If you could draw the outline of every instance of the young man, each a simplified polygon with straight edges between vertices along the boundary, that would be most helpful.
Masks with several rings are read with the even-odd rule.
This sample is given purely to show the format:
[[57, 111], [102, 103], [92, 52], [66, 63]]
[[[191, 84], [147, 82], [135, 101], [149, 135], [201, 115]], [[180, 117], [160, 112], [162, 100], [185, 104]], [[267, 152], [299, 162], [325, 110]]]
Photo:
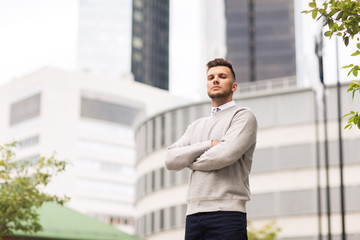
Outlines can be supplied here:
[[189, 125], [184, 135], [168, 149], [165, 163], [168, 170], [178, 171], [187, 168], [192, 169], [188, 192], [185, 240], [242, 240], [247, 239], [246, 201], [250, 200], [249, 177], [252, 162], [252, 158], [256, 143], [257, 123], [254, 114], [247, 108], [237, 106], [232, 99], [233, 94], [237, 89], [234, 72], [231, 64], [228, 60], [218, 58], [207, 63], [207, 89], [212, 105], [212, 111], [211, 116], [199, 119]]

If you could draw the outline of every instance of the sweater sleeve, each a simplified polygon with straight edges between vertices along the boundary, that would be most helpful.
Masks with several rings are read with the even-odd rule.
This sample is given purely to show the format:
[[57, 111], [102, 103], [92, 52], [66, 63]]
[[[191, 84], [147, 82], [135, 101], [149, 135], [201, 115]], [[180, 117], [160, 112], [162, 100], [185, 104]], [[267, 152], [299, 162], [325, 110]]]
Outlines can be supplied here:
[[187, 167], [191, 164], [202, 154], [207, 150], [211, 148], [211, 140], [201, 142], [192, 144], [190, 144], [190, 140], [191, 124], [187, 129], [185, 133], [181, 138], [168, 148], [165, 161], [166, 168], [169, 170], [179, 171]]
[[196, 159], [197, 160], [188, 167], [192, 170], [207, 171], [211, 171], [220, 169], [231, 165], [238, 161], [245, 154], [248, 149], [256, 144], [256, 140], [257, 126], [256, 118], [250, 110], [244, 110], [236, 113], [233, 118], [231, 125], [223, 137], [217, 145], [209, 149]]

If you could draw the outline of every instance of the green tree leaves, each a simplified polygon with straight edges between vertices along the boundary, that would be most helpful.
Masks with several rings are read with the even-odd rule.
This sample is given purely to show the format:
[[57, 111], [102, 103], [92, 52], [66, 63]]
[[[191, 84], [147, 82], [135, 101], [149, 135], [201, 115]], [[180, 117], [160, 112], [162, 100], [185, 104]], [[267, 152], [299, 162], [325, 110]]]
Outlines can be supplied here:
[[351, 112], [343, 116], [343, 117], [350, 116], [351, 116], [348, 120], [348, 122], [346, 126], [345, 125], [345, 129], [349, 128], [349, 131], [354, 125], [357, 126], [360, 130], [360, 117], [359, 112], [357, 112], [351, 111]]
[[[324, 23], [323, 27], [328, 26], [329, 29], [323, 34], [330, 39], [334, 34], [337, 36], [342, 38], [345, 46], [349, 45], [350, 40], [355, 40], [359, 43], [356, 44], [357, 50], [350, 56], [358, 57], [360, 54], [360, 45], [359, 40], [360, 29], [359, 25], [360, 19], [360, 1], [346, 0], [327, 0], [323, 2], [321, 6], [317, 6], [315, 0], [312, 0], [309, 4], [310, 10], [303, 11], [302, 13], [311, 13], [313, 19], [320, 20], [318, 19], [323, 19]], [[359, 112], [352, 111], [349, 113], [344, 115], [343, 117], [350, 117], [346, 126], [345, 129], [350, 129], [354, 126], [357, 126], [360, 130]], [[350, 68], [348, 76], [352, 75], [357, 78], [360, 68], [358, 65], [351, 64], [341, 68]], [[350, 85], [347, 91], [352, 93], [352, 97], [354, 100], [355, 93], [360, 91], [359, 82], [353, 81]], [[316, 19], [319, 14], [320, 16]]]
[[21, 231], [30, 233], [40, 231], [41, 227], [38, 214], [36, 210], [45, 202], [55, 201], [62, 204], [70, 198], [66, 197], [59, 197], [55, 195], [51, 195], [46, 193], [41, 190], [51, 181], [52, 177], [65, 170], [66, 162], [57, 160], [52, 156], [48, 158], [41, 157], [36, 161], [29, 160], [17, 161], [14, 160], [16, 143], [11, 143], [0, 146], [0, 222], [0, 237], [10, 235], [15, 231]]
[[260, 229], [255, 229], [250, 221], [249, 223], [248, 221], [248, 239], [251, 240], [274, 240], [278, 239], [277, 237], [278, 233], [282, 230], [278, 227], [277, 227], [275, 222], [274, 221], [265, 225]]

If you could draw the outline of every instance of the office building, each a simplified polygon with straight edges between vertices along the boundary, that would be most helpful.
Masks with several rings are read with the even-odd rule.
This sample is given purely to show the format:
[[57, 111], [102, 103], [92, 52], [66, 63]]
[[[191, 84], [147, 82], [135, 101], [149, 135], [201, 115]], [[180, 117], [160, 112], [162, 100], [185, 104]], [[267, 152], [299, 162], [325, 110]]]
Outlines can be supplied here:
[[156, 87], [167, 90], [169, 89], [169, 0], [160, 1], [152, 0], [133, 0], [132, 34], [131, 71], [133, 73], [135, 81], [144, 83]]
[[129, 233], [133, 233], [134, 215], [135, 153], [134, 126], [144, 117], [160, 111], [173, 105], [176, 101], [166, 91], [133, 81], [130, 75], [120, 80], [114, 78], [102, 77], [87, 73], [71, 72], [53, 68], [43, 68], [28, 75], [11, 81], [0, 87], [0, 144], [6, 143], [15, 140], [20, 143], [16, 153], [17, 160], [28, 159], [36, 161], [39, 156], [50, 156], [55, 150], [57, 158], [67, 160], [69, 164], [65, 173], [54, 179], [47, 190], [60, 195], [65, 194], [71, 198], [67, 206], [112, 224]]
[[226, 32], [227, 58], [234, 64], [238, 82], [242, 82], [255, 81], [296, 75], [295, 42], [294, 5], [294, 0], [252, 0], [248, 1], [242, 0], [225, 0]]
[[[271, 80], [240, 84], [241, 95], [234, 98], [238, 105], [251, 107], [257, 118], [259, 128], [250, 181], [252, 195], [251, 200], [247, 205], [248, 218], [257, 229], [273, 221], [282, 229], [278, 236], [280, 240], [316, 240], [321, 228], [323, 237], [327, 236], [327, 230], [324, 157], [324, 128], [321, 108], [317, 108], [315, 93], [309, 88], [297, 87], [296, 79], [283, 78], [281, 82], [278, 78], [275, 83]], [[166, 170], [164, 164], [166, 149], [183, 134], [189, 123], [203, 116], [210, 116], [210, 102], [206, 101], [174, 108], [152, 116], [138, 125], [136, 132], [136, 148], [138, 153], [136, 167], [137, 178], [136, 197], [136, 233], [148, 240], [179, 240], [184, 238], [187, 187], [190, 171], [186, 169], [176, 172]], [[346, 223], [347, 239], [360, 239], [360, 232], [358, 223], [360, 218], [360, 206], [358, 202], [360, 195], [360, 179], [358, 175], [360, 168], [360, 157], [356, 154], [360, 141], [360, 131], [356, 129], [351, 131], [343, 130]], [[339, 155], [336, 94], [336, 87], [328, 86], [328, 126], [329, 161], [332, 225], [332, 237], [339, 240], [341, 235], [339, 176]], [[345, 94], [348, 84], [341, 87], [343, 115], [353, 106], [359, 106], [359, 101], [352, 103], [350, 94]], [[319, 200], [321, 207], [321, 227], [319, 227], [318, 208]], [[320, 172], [316, 168], [318, 159], [320, 163]], [[321, 194], [319, 198], [317, 194], [319, 184]], [[258, 87], [248, 87], [254, 83]]]

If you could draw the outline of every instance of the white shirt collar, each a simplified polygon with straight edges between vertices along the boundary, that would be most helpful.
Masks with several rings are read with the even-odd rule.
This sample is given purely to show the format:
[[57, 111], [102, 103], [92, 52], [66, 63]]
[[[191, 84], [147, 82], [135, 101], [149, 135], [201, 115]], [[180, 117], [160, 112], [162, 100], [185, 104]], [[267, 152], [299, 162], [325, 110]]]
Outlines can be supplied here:
[[222, 105], [217, 107], [212, 107], [211, 110], [212, 115], [214, 113], [214, 109], [219, 108], [220, 110], [221, 111], [222, 111], [235, 105], [236, 105], [235, 101], [233, 100], [231, 101], [226, 103]]

